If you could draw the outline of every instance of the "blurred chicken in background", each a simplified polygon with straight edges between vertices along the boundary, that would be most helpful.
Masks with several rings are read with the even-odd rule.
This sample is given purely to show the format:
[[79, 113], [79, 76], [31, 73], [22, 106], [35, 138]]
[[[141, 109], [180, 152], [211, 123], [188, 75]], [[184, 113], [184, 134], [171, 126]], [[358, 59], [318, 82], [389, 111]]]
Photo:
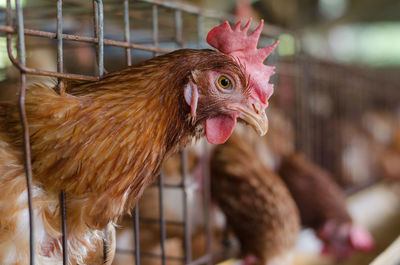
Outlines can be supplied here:
[[298, 210], [282, 180], [264, 165], [250, 144], [238, 134], [234, 134], [228, 142], [215, 148], [211, 157], [210, 173], [212, 197], [227, 217], [227, 227], [232, 230], [239, 240], [241, 245], [241, 254], [246, 265], [254, 264], [261, 265], [286, 265], [293, 264], [293, 257], [291, 252], [296, 242], [299, 229], [299, 221]]
[[354, 224], [348, 212], [346, 205], [345, 197], [339, 186], [334, 182], [330, 174], [313, 163], [304, 156], [298, 154], [294, 154], [284, 158], [278, 173], [289, 189], [299, 209], [302, 225], [314, 229], [319, 238], [324, 242], [324, 246], [323, 253], [331, 254], [339, 259], [343, 259], [349, 256], [353, 250], [358, 250], [368, 251], [373, 249], [374, 245], [374, 241], [371, 235], [364, 229]]

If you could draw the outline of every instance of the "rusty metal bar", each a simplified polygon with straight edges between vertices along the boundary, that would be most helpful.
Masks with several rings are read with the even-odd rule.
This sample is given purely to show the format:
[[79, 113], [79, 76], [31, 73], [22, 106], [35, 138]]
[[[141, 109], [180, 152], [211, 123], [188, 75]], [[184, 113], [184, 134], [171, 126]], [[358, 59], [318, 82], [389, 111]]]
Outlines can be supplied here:
[[[57, 0], [57, 30], [56, 28], [57, 34], [57, 72], [62, 73], [63, 71], [63, 45], [62, 34], [63, 28], [62, 21], [63, 23], [62, 14], [62, 10], [63, 0]], [[67, 236], [66, 213], [66, 206], [65, 195], [64, 191], [60, 191], [60, 203], [61, 219], [62, 241], [62, 255], [63, 265], [68, 264], [68, 259], [67, 252], [68, 254]], [[63, 86], [60, 79], [58, 79], [58, 91], [60, 95], [63, 93]]]
[[[18, 103], [20, 120], [22, 125], [23, 139], [24, 159], [26, 179], [27, 189], [27, 194], [29, 218], [29, 235], [30, 241], [29, 245], [30, 249], [30, 264], [35, 265], [35, 244], [34, 237], [35, 233], [34, 228], [34, 217], [32, 193], [32, 174], [31, 157], [30, 142], [29, 127], [25, 107], [26, 78], [25, 72], [21, 71], [21, 86], [20, 86]], [[23, 12], [20, 0], [15, 1], [17, 12], [17, 22], [18, 44], [18, 55], [21, 65], [25, 66], [26, 62], [25, 53], [24, 24], [23, 17]], [[6, 15], [7, 25], [11, 27], [11, 13], [12, 13], [10, 0], [7, 0], [7, 13]], [[12, 38], [11, 34], [7, 34], [7, 49], [9, 56], [12, 55]]]
[[95, 12], [95, 18], [97, 14], [97, 24], [95, 25], [96, 31], [98, 35], [97, 37], [98, 39], [98, 52], [97, 50], [98, 56], [98, 73], [100, 77], [104, 74], [104, 19], [103, 8], [103, 4], [102, 0], [95, 0], [96, 5]]
[[[152, 8], [152, 18], [153, 36], [153, 46], [156, 48], [158, 48], [158, 37], [159, 33], [158, 20], [158, 9], [157, 5], [153, 5]], [[154, 56], [157, 56], [157, 51], [153, 52]]]
[[[104, 39], [104, 45], [108, 46], [112, 46], [126, 48], [130, 48], [148, 51], [153, 52], [163, 53], [167, 53], [173, 51], [172, 49], [166, 49], [150, 46], [140, 44], [130, 43], [108, 39]], [[88, 43], [98, 43], [98, 39], [92, 37], [82, 36], [70, 34], [62, 34], [62, 39], [65, 40], [81, 42]], [[30, 36], [43, 37], [52, 39], [56, 39], [57, 35], [56, 33], [39, 30], [29, 29], [24, 29], [24, 34]], [[11, 33], [15, 33], [17, 32], [13, 27], [9, 26], [0, 25], [0, 32]]]
[[[124, 39], [126, 43], [130, 43], [130, 28], [129, 9], [129, 0], [124, 0]], [[127, 65], [130, 66], [132, 65], [131, 53], [131, 49], [130, 48], [126, 48], [125, 51], [126, 55]]]
[[166, 261], [165, 244], [166, 237], [165, 224], [164, 213], [163, 194], [163, 175], [161, 172], [159, 175], [159, 204], [160, 224], [160, 233], [161, 259], [161, 263], [162, 265], [166, 265]]
[[100, 79], [97, 77], [90, 76], [75, 74], [67, 74], [44, 70], [39, 70], [27, 67], [23, 64], [16, 58], [13, 56], [12, 51], [12, 36], [10, 32], [7, 32], [6, 36], [7, 40], [7, 49], [8, 55], [10, 60], [13, 64], [16, 67], [21, 71], [27, 74], [37, 75], [42, 76], [54, 77], [67, 79], [71, 79], [85, 81], [97, 81]]
[[62, 258], [63, 262], [62, 264], [64, 265], [68, 264], [67, 247], [68, 247], [67, 236], [66, 214], [66, 197], [64, 191], [61, 191], [60, 196], [60, 207], [61, 215], [62, 235], [62, 245], [63, 249], [62, 254], [63, 254]]

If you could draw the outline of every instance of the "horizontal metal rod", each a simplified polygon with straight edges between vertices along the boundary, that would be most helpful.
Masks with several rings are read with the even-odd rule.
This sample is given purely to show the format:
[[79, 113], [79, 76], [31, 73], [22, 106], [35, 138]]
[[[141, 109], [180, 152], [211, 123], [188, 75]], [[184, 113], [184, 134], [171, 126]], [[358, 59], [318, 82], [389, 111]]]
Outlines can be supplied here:
[[28, 74], [44, 76], [53, 77], [63, 78], [66, 79], [70, 79], [86, 81], [98, 81], [99, 77], [88, 76], [75, 74], [67, 74], [49, 71], [44, 70], [40, 70], [34, 69], [27, 67], [23, 64], [17, 59], [16, 59], [12, 53], [12, 38], [11, 34], [7, 34], [7, 50], [10, 61], [22, 72]]
[[85, 81], [97, 81], [101, 79], [99, 77], [74, 74], [61, 73], [43, 70], [34, 69], [27, 67], [23, 65], [14, 57], [9, 52], [9, 57], [12, 63], [19, 69], [24, 73], [34, 75], [44, 76], [61, 78], [65, 79], [69, 79]]
[[[175, 188], [181, 189], [185, 186], [182, 183], [178, 184], [165, 184], [164, 182], [163, 187], [166, 188], [172, 188], [170, 189]], [[158, 183], [154, 183], [150, 186], [154, 187], [158, 187]]]
[[[173, 51], [172, 49], [168, 49], [158, 48], [157, 47], [138, 44], [132, 43], [127, 42], [104, 39], [104, 45], [111, 46], [126, 48], [131, 48], [135, 49], [148, 51], [160, 53], [167, 53]], [[98, 40], [97, 38], [67, 34], [62, 34], [62, 39], [65, 40], [75, 41], [87, 43], [93, 43], [97, 44]], [[56, 39], [57, 35], [56, 33], [38, 30], [28, 29], [24, 29], [24, 34], [31, 36], [43, 37], [52, 39]], [[0, 32], [11, 33], [15, 34], [17, 32], [13, 27], [9, 26], [0, 25]]]

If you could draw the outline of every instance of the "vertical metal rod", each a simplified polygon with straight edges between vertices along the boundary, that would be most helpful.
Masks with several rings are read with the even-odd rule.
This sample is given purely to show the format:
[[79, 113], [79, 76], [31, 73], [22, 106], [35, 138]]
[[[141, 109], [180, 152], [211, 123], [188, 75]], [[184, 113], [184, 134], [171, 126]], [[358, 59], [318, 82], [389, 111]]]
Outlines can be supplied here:
[[139, 202], [137, 202], [135, 206], [134, 217], [134, 230], [135, 248], [135, 265], [140, 265], [140, 243], [139, 224]]
[[[29, 127], [25, 107], [26, 78], [25, 73], [21, 72], [21, 85], [19, 93], [19, 114], [21, 122], [23, 135], [24, 161], [27, 186], [28, 212], [29, 210], [29, 227], [30, 249], [30, 264], [33, 265], [35, 264], [35, 252], [34, 254], [35, 247], [34, 234], [35, 236], [34, 225], [34, 213], [33, 209], [32, 188], [32, 172], [31, 157], [30, 142]], [[23, 12], [20, 0], [16, 0], [17, 18], [18, 40], [18, 57], [22, 65], [26, 66], [25, 50], [24, 29]], [[7, 0], [7, 21], [8, 25], [11, 25], [11, 5], [10, 0]], [[8, 45], [11, 45], [10, 41], [8, 41]], [[9, 40], [12, 38], [8, 35]]]
[[181, 152], [181, 172], [183, 188], [183, 206], [184, 228], [184, 242], [185, 264], [189, 264], [191, 261], [191, 237], [189, 212], [188, 201], [188, 197], [187, 176], [187, 153], [185, 149], [184, 148]]
[[[129, 0], [124, 0], [124, 22], [125, 38], [125, 42], [131, 43], [130, 42], [130, 28], [129, 9]], [[127, 65], [130, 66], [131, 66], [132, 62], [131, 61], [131, 50], [130, 48], [126, 48], [126, 55]]]
[[67, 247], [68, 247], [67, 238], [67, 234], [66, 215], [66, 197], [64, 191], [61, 191], [60, 196], [60, 206], [61, 216], [62, 234], [62, 238], [63, 254], [63, 263], [61, 264], [65, 265], [68, 264]]
[[159, 175], [159, 204], [160, 224], [160, 237], [161, 243], [160, 241], [161, 249], [161, 264], [163, 265], [167, 264], [166, 263], [165, 242], [166, 238], [165, 224], [163, 198], [163, 175], [161, 172]]
[[[203, 201], [204, 217], [206, 237], [206, 247], [205, 245], [206, 253], [207, 255], [211, 256], [211, 231], [210, 214], [211, 196], [210, 192], [209, 169], [209, 160], [208, 147], [207, 142], [204, 142], [203, 150], [204, 158], [202, 168], [203, 166]], [[207, 260], [207, 264], [212, 264], [212, 259]]]
[[[63, 73], [63, 41], [62, 37], [63, 29], [62, 9], [63, 1], [61, 0], [57, 0], [57, 58], [57, 72]], [[68, 254], [67, 236], [66, 213], [66, 206], [65, 195], [64, 191], [61, 191], [60, 196], [60, 205], [61, 217], [62, 239], [62, 253], [63, 265], [68, 264], [68, 259], [67, 252]], [[60, 95], [63, 93], [63, 87], [60, 79], [58, 79], [58, 91]]]
[[16, 0], [17, 16], [18, 39], [18, 57], [22, 65], [26, 65], [25, 49], [24, 30], [23, 12], [20, 0]]
[[[158, 23], [158, 6], [154, 4], [152, 7], [152, 14], [153, 38], [153, 44], [155, 48], [158, 48], [158, 30], [159, 32]], [[154, 56], [157, 56], [157, 52], [153, 52]]]
[[[62, 36], [63, 30], [63, 26], [62, 21], [63, 23], [62, 14], [62, 8], [63, 0], [57, 0], [57, 51], [57, 72], [62, 73], [63, 73], [63, 41]], [[63, 94], [63, 87], [59, 78], [58, 80], [58, 90], [59, 94]]]
[[102, 76], [104, 73], [104, 25], [103, 21], [104, 17], [103, 10], [103, 4], [102, 0], [96, 0], [97, 3], [98, 23], [96, 27], [98, 31], [98, 60], [99, 76]]

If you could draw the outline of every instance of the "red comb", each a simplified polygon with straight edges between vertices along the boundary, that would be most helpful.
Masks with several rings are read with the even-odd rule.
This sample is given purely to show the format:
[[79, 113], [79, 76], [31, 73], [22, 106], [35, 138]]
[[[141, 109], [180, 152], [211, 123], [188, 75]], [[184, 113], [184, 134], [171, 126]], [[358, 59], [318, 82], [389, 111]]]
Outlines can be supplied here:
[[228, 22], [225, 22], [211, 30], [207, 36], [207, 42], [212, 46], [221, 52], [231, 56], [240, 62], [245, 68], [246, 73], [250, 76], [250, 84], [253, 89], [251, 95], [258, 98], [265, 107], [268, 99], [273, 92], [273, 85], [268, 83], [270, 78], [274, 73], [274, 67], [265, 65], [262, 63], [275, 48], [278, 43], [278, 40], [272, 45], [257, 50], [257, 45], [263, 26], [263, 19], [253, 33], [247, 35], [251, 20], [250, 18], [246, 25], [241, 29], [241, 20], [236, 24], [232, 30]]

